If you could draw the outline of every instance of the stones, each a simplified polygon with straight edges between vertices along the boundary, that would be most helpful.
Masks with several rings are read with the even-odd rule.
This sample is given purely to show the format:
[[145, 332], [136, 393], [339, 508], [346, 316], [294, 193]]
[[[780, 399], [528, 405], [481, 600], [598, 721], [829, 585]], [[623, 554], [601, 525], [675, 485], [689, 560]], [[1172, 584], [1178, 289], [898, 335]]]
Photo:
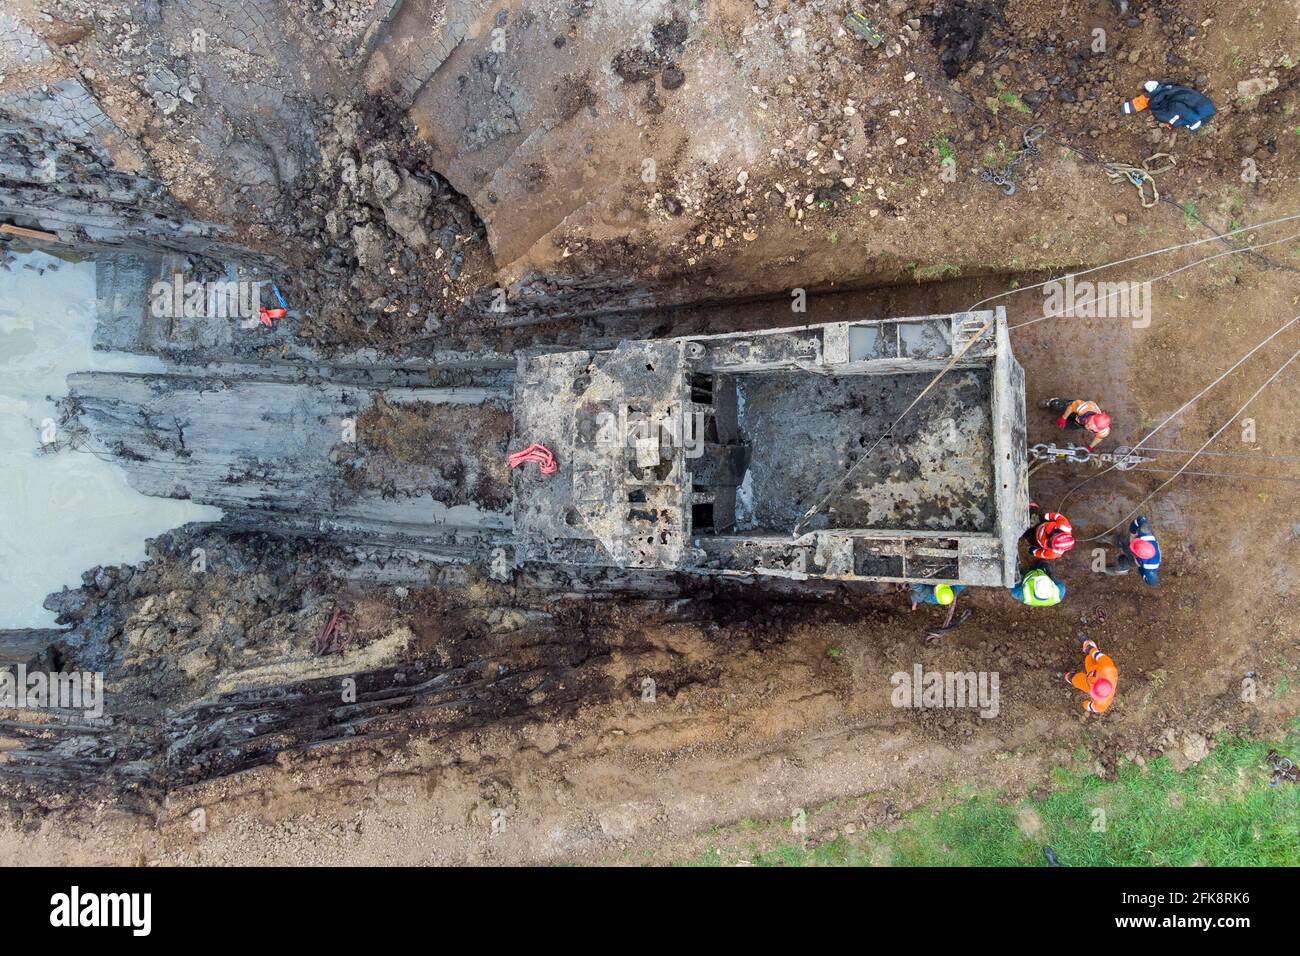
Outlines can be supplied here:
[[1274, 90], [1278, 87], [1279, 83], [1276, 77], [1261, 78], [1255, 77], [1247, 80], [1239, 81], [1236, 85], [1237, 95], [1244, 99], [1254, 98]]
[[385, 249], [386, 245], [382, 234], [378, 228], [372, 224], [353, 226], [350, 235], [356, 250], [358, 261], [363, 268], [370, 270], [378, 270], [386, 263], [387, 259]]
[[1193, 732], [1185, 736], [1182, 747], [1182, 753], [1185, 759], [1191, 764], [1198, 763], [1209, 756], [1209, 748], [1207, 739], [1201, 734]]
[[379, 159], [372, 166], [372, 185], [378, 198], [382, 202], [387, 200], [397, 193], [401, 187], [402, 181], [397, 169], [387, 159]]
[[170, 93], [158, 92], [152, 93], [152, 99], [159, 110], [165, 115], [170, 115], [176, 111], [180, 104], [180, 100], [177, 96]]
[[179, 79], [174, 72], [164, 66], [156, 66], [149, 73], [143, 85], [146, 92], [153, 94], [160, 93], [177, 94], [181, 85]]

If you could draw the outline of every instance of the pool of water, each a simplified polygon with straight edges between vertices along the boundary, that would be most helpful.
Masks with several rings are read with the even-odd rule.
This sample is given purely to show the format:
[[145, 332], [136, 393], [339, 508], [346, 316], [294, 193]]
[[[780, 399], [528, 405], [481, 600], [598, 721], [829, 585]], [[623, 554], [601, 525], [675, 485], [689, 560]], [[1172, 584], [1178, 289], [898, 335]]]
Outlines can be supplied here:
[[49, 454], [41, 453], [42, 425], [57, 419], [55, 401], [66, 392], [66, 375], [84, 370], [159, 371], [164, 367], [159, 359], [93, 351], [90, 343], [95, 320], [95, 265], [91, 262], [65, 262], [38, 251], [7, 258], [0, 272], [0, 628], [51, 627], [55, 616], [40, 606], [46, 594], [78, 583], [82, 572], [94, 566], [143, 560], [145, 539], [191, 521], [217, 520], [220, 510], [183, 501], [147, 497], [132, 490], [119, 466], [89, 453], [64, 450]]

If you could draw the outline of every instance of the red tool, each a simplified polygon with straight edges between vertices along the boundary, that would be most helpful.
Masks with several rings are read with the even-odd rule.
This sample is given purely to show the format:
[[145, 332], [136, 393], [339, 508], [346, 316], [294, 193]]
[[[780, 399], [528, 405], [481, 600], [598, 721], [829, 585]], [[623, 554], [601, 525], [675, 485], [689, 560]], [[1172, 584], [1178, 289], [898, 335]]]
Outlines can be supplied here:
[[343, 637], [338, 633], [338, 625], [341, 613], [337, 606], [328, 622], [311, 645], [311, 649], [316, 656], [321, 656], [331, 653], [343, 654], [351, 638]]
[[282, 318], [287, 314], [287, 310], [282, 308], [269, 309], [263, 306], [259, 306], [259, 318], [262, 324], [268, 327], [272, 327], [272, 320], [276, 318]]
[[527, 462], [538, 462], [541, 474], [547, 475], [555, 473], [558, 469], [558, 465], [553, 454], [546, 446], [539, 443], [534, 443], [522, 451], [509, 455], [509, 463], [511, 468], [515, 468]]
[[286, 300], [274, 280], [270, 280], [270, 285], [278, 303], [278, 308], [269, 308], [259, 305], [259, 319], [264, 326], [271, 327], [273, 319], [282, 318], [287, 315], [288, 308]]

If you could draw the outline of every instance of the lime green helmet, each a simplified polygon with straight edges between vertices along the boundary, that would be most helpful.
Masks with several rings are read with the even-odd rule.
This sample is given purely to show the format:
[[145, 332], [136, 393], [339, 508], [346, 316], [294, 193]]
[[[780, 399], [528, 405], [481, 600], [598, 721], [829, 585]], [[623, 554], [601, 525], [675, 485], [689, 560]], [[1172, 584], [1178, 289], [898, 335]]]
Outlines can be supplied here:
[[947, 584], [939, 584], [934, 587], [935, 597], [939, 605], [951, 605], [955, 599], [955, 594], [952, 587]]

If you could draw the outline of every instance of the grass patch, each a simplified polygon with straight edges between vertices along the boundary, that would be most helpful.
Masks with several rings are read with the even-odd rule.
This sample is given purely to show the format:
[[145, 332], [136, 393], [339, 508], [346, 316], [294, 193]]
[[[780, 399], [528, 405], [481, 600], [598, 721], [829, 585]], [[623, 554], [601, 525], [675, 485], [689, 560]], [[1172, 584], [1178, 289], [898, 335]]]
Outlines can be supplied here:
[[996, 149], [990, 150], [983, 155], [981, 162], [983, 167], [991, 169], [1004, 168], [1015, 156], [1017, 151], [1010, 149], [1005, 142], [1000, 140], [997, 145]]
[[[729, 848], [715, 848], [689, 862], [694, 865], [827, 866], [882, 864], [906, 866], [1046, 866], [1042, 847], [1051, 845], [1063, 866], [1300, 866], [1300, 788], [1287, 783], [1270, 788], [1266, 756], [1272, 745], [1237, 737], [1224, 743], [1199, 764], [1179, 773], [1162, 757], [1143, 767], [1126, 763], [1114, 781], [1060, 767], [1052, 775], [1052, 792], [1043, 800], [1006, 801], [997, 793], [977, 794], [939, 808], [925, 807], [909, 812], [895, 829], [874, 828], [810, 846], [792, 838], [789, 825], [747, 823], [728, 832], [768, 838]], [[1300, 750], [1300, 721], [1296, 721], [1278, 751], [1294, 757]]]
[[913, 264], [912, 269], [913, 278], [918, 281], [932, 281], [952, 277], [960, 276], [961, 270], [958, 265], [946, 263], [925, 266]]
[[1029, 114], [1033, 111], [1028, 105], [1024, 103], [1019, 94], [1006, 88], [1000, 79], [994, 76], [994, 85], [997, 92], [996, 96], [986, 97], [985, 104], [993, 114], [997, 115], [1001, 106], [1005, 105], [1022, 114]]
[[934, 151], [942, 161], [956, 158], [956, 149], [951, 140], [946, 134], [935, 134], [928, 139], [924, 145], [928, 149]]

